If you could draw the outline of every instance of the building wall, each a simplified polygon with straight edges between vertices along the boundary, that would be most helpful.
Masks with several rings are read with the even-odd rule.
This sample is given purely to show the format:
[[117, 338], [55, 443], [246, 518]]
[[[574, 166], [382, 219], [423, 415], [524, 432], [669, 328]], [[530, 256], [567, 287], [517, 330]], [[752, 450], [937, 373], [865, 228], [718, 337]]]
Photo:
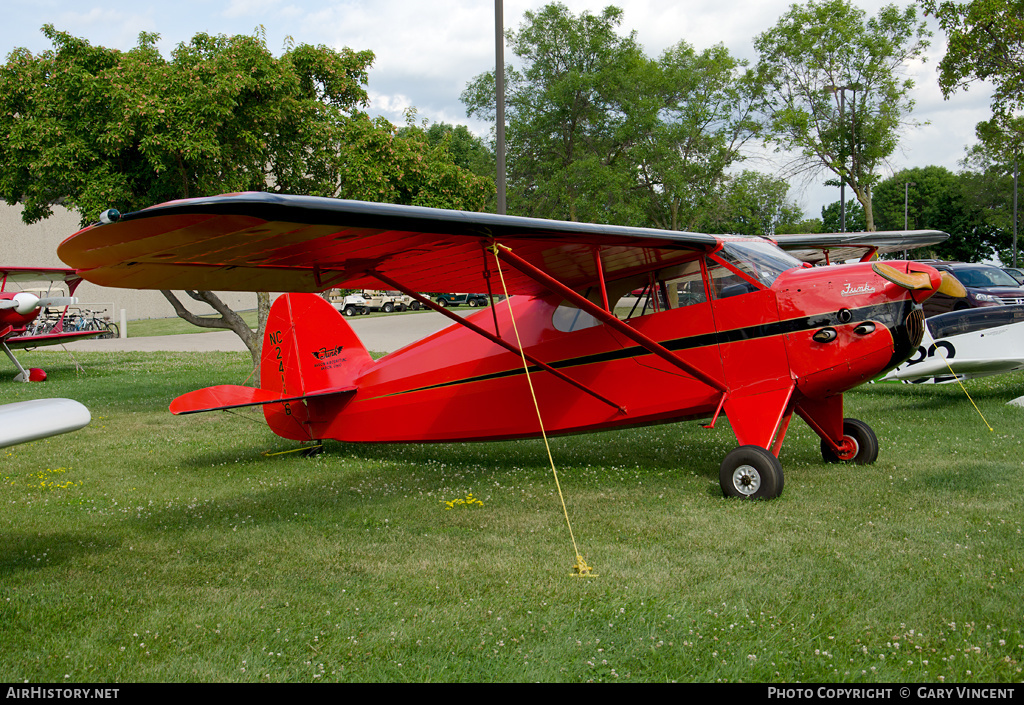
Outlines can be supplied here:
[[[81, 228], [78, 216], [64, 208], [55, 207], [52, 217], [35, 224], [27, 225], [21, 220], [21, 205], [11, 206], [0, 204], [0, 266], [45, 267], [67, 267], [55, 254], [58, 244]], [[120, 319], [120, 310], [125, 309], [127, 320], [170, 317], [175, 317], [173, 308], [160, 292], [102, 287], [84, 281], [76, 291], [76, 296], [84, 307], [109, 307], [116, 322]], [[225, 292], [218, 295], [236, 311], [256, 309], [256, 293]], [[214, 310], [206, 304], [194, 301], [181, 292], [175, 292], [187, 308], [198, 314], [215, 314]]]

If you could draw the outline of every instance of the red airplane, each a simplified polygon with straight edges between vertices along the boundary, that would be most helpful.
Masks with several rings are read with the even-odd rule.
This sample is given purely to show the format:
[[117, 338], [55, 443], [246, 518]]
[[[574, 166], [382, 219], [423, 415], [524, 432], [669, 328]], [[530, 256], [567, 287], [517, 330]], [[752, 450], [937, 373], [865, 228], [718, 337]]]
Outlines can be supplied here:
[[[843, 417], [843, 392], [895, 367], [917, 349], [924, 329], [920, 303], [937, 290], [956, 293], [955, 284], [927, 265], [898, 261], [815, 267], [792, 257], [770, 240], [566, 222], [266, 193], [246, 193], [177, 201], [121, 216], [115, 212], [62, 242], [57, 254], [84, 278], [101, 285], [134, 288], [295, 292], [276, 298], [264, 334], [260, 387], [219, 386], [184, 394], [170, 405], [175, 414], [260, 405], [273, 432], [296, 441], [409, 442], [515, 439], [548, 435], [695, 419], [727, 417], [740, 445], [721, 461], [720, 482], [726, 496], [769, 499], [783, 492], [783, 472], [778, 456], [792, 416], [800, 416], [819, 436], [825, 461], [874, 462], [878, 441], [867, 423]], [[458, 323], [375, 361], [342, 316], [315, 293], [336, 287], [400, 290]], [[834, 261], [936, 243], [948, 236], [931, 231], [778, 238], [784, 247]], [[515, 296], [462, 319], [417, 292], [462, 291]], [[647, 293], [620, 310], [615, 304], [638, 287]]]
[[[43, 381], [47, 376], [40, 368], [24, 369], [13, 354], [12, 349], [31, 348], [62, 343], [71, 340], [98, 335], [99, 332], [63, 332], [64, 312], [76, 300], [69, 296], [39, 297], [32, 292], [7, 289], [12, 285], [43, 282], [64, 282], [72, 294], [82, 280], [73, 270], [62, 268], [37, 268], [7, 267], [0, 269], [0, 346], [19, 371], [14, 381]], [[91, 419], [90, 413], [85, 406], [74, 400], [55, 398], [32, 400], [0, 405], [0, 447], [6, 447], [76, 430], [88, 424]], [[55, 324], [47, 333], [35, 335], [29, 334], [29, 328], [43, 309], [51, 306], [65, 308]]]
[[[72, 295], [82, 280], [73, 270], [64, 268], [44, 268], [4, 267], [0, 270], [0, 347], [19, 371], [14, 381], [29, 382], [46, 380], [46, 372], [39, 368], [24, 369], [11, 350], [31, 348], [60, 344], [79, 339], [99, 336], [102, 331], [64, 331], [66, 311], [69, 305], [78, 302]], [[32, 292], [8, 288], [13, 285], [40, 282], [63, 282], [68, 288], [69, 296], [45, 296], [41, 298]], [[31, 328], [41, 312], [48, 307], [63, 308], [54, 325], [44, 332], [32, 333]]]

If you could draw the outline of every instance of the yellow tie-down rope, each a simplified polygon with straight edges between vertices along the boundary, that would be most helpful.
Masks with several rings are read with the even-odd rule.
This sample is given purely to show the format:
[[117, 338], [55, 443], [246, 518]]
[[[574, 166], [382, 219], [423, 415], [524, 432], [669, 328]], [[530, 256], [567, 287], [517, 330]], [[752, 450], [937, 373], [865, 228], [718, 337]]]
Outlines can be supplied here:
[[580, 553], [574, 536], [561, 487], [558, 478], [557, 472], [544, 426], [540, 409], [530, 375], [528, 364], [519, 334], [500, 263], [499, 248], [505, 247], [495, 243], [491, 249], [494, 254], [502, 287], [508, 306], [511, 321], [517, 344], [523, 363], [525, 375], [534, 405], [543, 439], [563, 510], [564, 515], [576, 558], [576, 562], [573, 567], [573, 574], [582, 577], [596, 577], [592, 567], [588, 565]]
[[959, 375], [957, 375], [949, 364], [947, 357], [943, 356], [943, 360], [950, 372], [961, 388], [991, 433], [994, 429], [990, 426], [982, 413], [967, 391], [962, 382]]

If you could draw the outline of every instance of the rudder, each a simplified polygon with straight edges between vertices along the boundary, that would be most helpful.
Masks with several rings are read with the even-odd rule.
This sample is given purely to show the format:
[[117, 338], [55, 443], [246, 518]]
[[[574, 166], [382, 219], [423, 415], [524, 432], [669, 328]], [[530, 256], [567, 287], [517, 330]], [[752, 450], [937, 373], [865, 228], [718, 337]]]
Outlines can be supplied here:
[[[318, 294], [290, 293], [278, 297], [271, 308], [265, 329], [261, 359], [260, 388], [290, 397], [315, 395], [318, 391], [351, 387], [355, 379], [373, 360], [343, 316]], [[312, 440], [310, 411], [307, 403], [300, 401], [265, 405], [264, 410], [265, 417], [272, 430], [280, 436], [296, 440]]]

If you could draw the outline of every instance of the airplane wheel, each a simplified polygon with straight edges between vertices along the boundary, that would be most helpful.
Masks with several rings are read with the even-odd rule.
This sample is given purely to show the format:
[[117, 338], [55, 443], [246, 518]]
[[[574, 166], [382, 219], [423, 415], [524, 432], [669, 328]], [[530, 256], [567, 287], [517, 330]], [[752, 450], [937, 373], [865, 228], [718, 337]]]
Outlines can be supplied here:
[[720, 484], [724, 494], [728, 497], [736, 497], [746, 499], [769, 499], [777, 497], [782, 493], [784, 481], [781, 463], [771, 452], [759, 446], [748, 445], [738, 447], [729, 453], [722, 462], [720, 468]]
[[824, 461], [829, 463], [850, 462], [861, 465], [874, 463], [877, 459], [879, 447], [876, 435], [868, 424], [853, 418], [845, 418], [843, 425], [844, 438], [852, 443], [853, 447], [848, 454], [838, 455], [823, 439], [821, 443], [821, 451]]

